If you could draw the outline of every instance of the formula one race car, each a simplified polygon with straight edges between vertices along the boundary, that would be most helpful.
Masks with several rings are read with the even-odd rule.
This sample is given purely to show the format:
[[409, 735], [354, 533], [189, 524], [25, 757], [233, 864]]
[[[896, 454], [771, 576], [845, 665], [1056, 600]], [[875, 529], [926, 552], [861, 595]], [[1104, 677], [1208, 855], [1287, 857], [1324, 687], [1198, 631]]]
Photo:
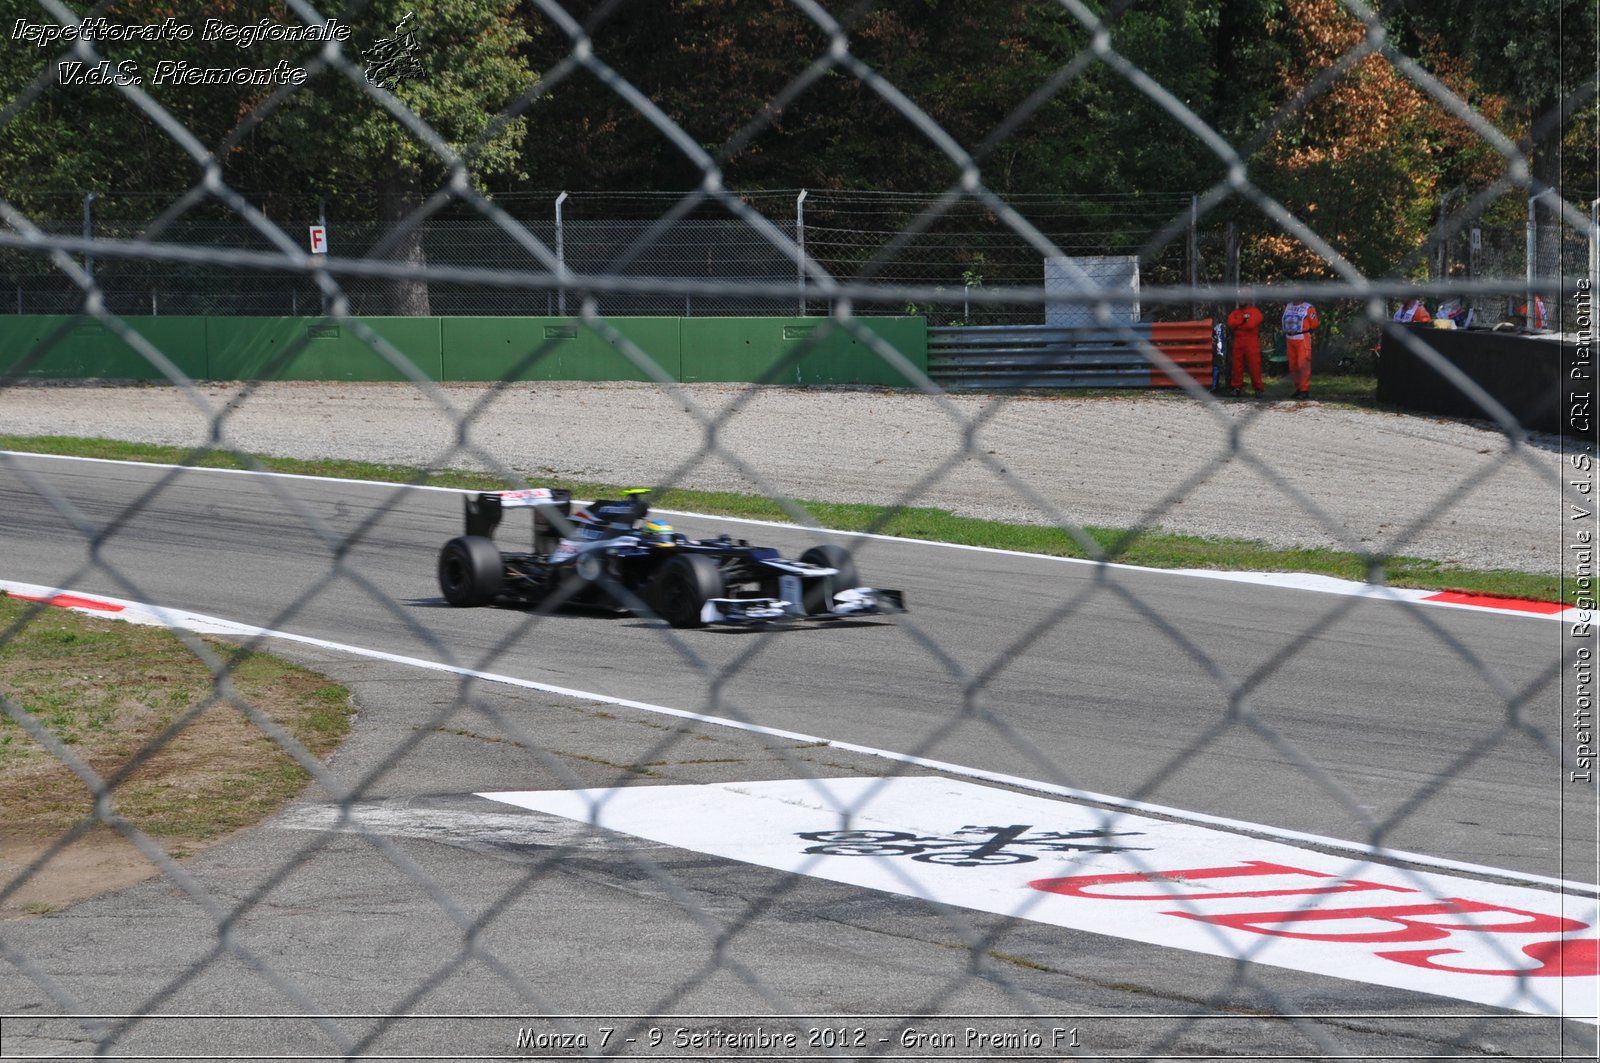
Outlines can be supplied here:
[[[902, 592], [857, 586], [856, 568], [847, 550], [830, 544], [808, 548], [797, 561], [782, 558], [777, 550], [724, 536], [693, 540], [649, 516], [648, 490], [630, 490], [622, 501], [602, 500], [573, 512], [570, 491], [548, 487], [515, 491], [480, 493], [465, 497], [465, 535], [447, 541], [438, 558], [438, 578], [443, 595], [452, 606], [471, 606], [507, 603], [569, 602], [628, 610], [644, 609], [681, 629], [715, 623], [756, 623], [789, 618], [835, 619], [869, 614], [905, 611]], [[492, 539], [506, 509], [532, 509], [533, 538], [530, 552], [503, 552]]]

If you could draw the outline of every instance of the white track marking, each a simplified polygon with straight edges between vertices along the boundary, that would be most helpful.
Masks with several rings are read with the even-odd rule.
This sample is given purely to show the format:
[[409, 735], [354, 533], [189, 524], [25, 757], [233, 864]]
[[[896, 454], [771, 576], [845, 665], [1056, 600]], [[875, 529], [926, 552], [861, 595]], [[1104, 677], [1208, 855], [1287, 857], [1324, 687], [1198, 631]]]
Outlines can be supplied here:
[[[1090, 808], [940, 777], [809, 779], [693, 785], [648, 785], [588, 790], [479, 793], [480, 797], [708, 855], [908, 897], [1224, 958], [1595, 1024], [1596, 900], [1381, 865], [1187, 824]], [[536, 819], [529, 831], [549, 829]]]
[[269, 821], [269, 825], [278, 829], [302, 831], [329, 831], [421, 839], [477, 848], [533, 845], [571, 850], [601, 850], [606, 851], [666, 848], [666, 843], [620, 845], [615, 836], [599, 834], [586, 825], [555, 817], [535, 819], [523, 813], [498, 814], [447, 809], [407, 807], [403, 802], [387, 801], [358, 804], [346, 809], [337, 806], [314, 805], [291, 808]]
[[272, 477], [286, 479], [441, 492], [458, 494], [465, 493], [461, 489], [433, 486], [289, 473], [264, 470], [215, 468], [79, 456], [0, 450], [0, 456], [106, 464], [149, 469], [182, 469], [190, 472]]
[[438, 662], [235, 622], [202, 614], [63, 589], [0, 579], [0, 590], [44, 600], [59, 595], [108, 603], [121, 611], [81, 610], [91, 615], [172, 628], [244, 638], [274, 638], [366, 658], [455, 675], [753, 733], [807, 745], [818, 745], [956, 776], [1024, 789], [1073, 801], [1092, 803], [1278, 841], [1333, 850], [1341, 853], [1447, 871], [1506, 879], [1529, 885], [1581, 893], [1600, 894], [1600, 886], [1396, 850], [1157, 805], [863, 745], [655, 704]]
[[[656, 508], [659, 514], [795, 531], [819, 532], [847, 539], [867, 539], [1076, 565], [1100, 565], [1121, 571], [1247, 583], [1281, 589], [1330, 594], [1536, 620], [1554, 620], [1570, 624], [1595, 620], [1594, 611], [1570, 608], [1554, 613], [1535, 613], [1475, 604], [1427, 600], [1438, 591], [1395, 588], [1303, 573], [1254, 572], [1184, 569], [1162, 569], [1117, 562], [1100, 562], [1090, 559], [1035, 554], [1023, 551], [858, 532], [847, 532], [782, 522]], [[53, 459], [150, 468], [183, 469], [192, 472], [271, 477], [387, 488], [463, 494], [474, 493], [463, 489], [255, 470], [217, 469], [121, 460], [0, 450], [0, 456]]]

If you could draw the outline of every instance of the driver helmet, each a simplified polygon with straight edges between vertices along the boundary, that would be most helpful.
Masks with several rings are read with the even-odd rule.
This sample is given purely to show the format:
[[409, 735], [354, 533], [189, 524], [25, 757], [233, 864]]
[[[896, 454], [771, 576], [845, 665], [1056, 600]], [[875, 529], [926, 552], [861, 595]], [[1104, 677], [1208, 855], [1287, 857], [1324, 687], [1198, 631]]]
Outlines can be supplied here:
[[671, 543], [673, 539], [674, 527], [669, 523], [651, 519], [646, 519], [641, 521], [638, 527], [638, 532], [642, 538], [652, 541]]

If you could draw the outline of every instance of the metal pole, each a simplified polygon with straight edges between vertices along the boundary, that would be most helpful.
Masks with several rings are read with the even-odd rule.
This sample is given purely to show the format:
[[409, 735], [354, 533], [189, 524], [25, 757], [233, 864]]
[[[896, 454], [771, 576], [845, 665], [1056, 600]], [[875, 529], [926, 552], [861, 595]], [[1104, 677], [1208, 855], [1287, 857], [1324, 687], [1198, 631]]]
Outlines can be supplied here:
[[1528, 219], [1526, 225], [1526, 250], [1524, 324], [1526, 328], [1533, 329], [1536, 317], [1535, 289], [1537, 242], [1536, 217], [1536, 204], [1537, 196], [1530, 196], [1528, 203]]
[[1600, 198], [1596, 198], [1591, 203], [1591, 229], [1589, 235], [1589, 282], [1591, 286], [1600, 281]]
[[806, 316], [805, 277], [804, 263], [805, 259], [804, 203], [809, 191], [803, 188], [796, 198], [796, 231], [798, 252], [797, 263], [797, 285], [798, 311], [800, 316]]
[[1445, 227], [1447, 212], [1447, 205], [1453, 197], [1465, 190], [1465, 186], [1457, 186], [1444, 194], [1440, 201], [1435, 238], [1436, 242], [1435, 257], [1436, 261], [1435, 276], [1439, 279], [1447, 278], [1448, 258], [1446, 251]]
[[[93, 239], [92, 203], [97, 199], [97, 192], [90, 191], [84, 199], [83, 214], [83, 237], [86, 242]], [[94, 272], [94, 260], [92, 255], [86, 254], [85, 259], [85, 271], [92, 279]]]
[[[1197, 196], [1191, 194], [1190, 217], [1188, 231], [1188, 282], [1192, 293], [1198, 289], [1198, 277]], [[1199, 307], [1192, 295], [1191, 310], [1191, 318], [1199, 319]]]
[[561, 275], [558, 285], [558, 311], [561, 316], [566, 316], [566, 295], [564, 279], [565, 271], [564, 245], [563, 204], [568, 197], [568, 193], [564, 191], [555, 199], [555, 228], [556, 254]]
[[1239, 235], [1237, 222], [1231, 221], [1227, 223], [1226, 232], [1225, 268], [1227, 273], [1225, 284], [1237, 291], [1240, 285], [1240, 270]]
[[150, 293], [151, 297], [151, 313], [152, 317], [158, 316], [158, 304], [157, 289], [152, 288]]

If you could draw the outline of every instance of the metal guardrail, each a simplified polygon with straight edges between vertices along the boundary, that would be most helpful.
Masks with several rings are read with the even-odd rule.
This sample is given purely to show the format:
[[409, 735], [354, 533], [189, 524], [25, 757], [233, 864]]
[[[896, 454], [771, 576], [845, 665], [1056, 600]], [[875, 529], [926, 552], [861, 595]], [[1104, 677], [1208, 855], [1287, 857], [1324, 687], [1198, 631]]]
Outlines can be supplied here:
[[1211, 320], [1099, 327], [1007, 326], [930, 327], [928, 331], [929, 373], [932, 380], [949, 389], [1124, 387], [1169, 387], [1177, 385], [1150, 357], [1154, 347], [1204, 386], [1210, 383], [1212, 353]]

